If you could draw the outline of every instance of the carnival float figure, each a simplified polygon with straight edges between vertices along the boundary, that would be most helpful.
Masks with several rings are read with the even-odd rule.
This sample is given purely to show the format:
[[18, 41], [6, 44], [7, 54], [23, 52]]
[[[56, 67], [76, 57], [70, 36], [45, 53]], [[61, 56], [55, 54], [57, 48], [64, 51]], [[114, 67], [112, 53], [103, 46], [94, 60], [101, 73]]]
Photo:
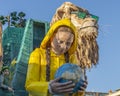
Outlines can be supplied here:
[[[26, 88], [30, 95], [31, 96], [49, 96], [49, 94], [52, 96], [54, 96], [54, 94], [60, 94], [60, 96], [67, 96], [72, 92], [75, 85], [72, 81], [61, 83], [58, 81], [62, 78], [58, 78], [54, 79], [55, 71], [56, 73], [57, 69], [65, 63], [71, 63], [76, 64], [76, 58], [74, 52], [76, 51], [77, 43], [77, 34], [76, 29], [69, 19], [66, 18], [64, 19], [59, 20], [53, 24], [50, 28], [48, 32], [44, 38], [40, 46], [41, 47], [36, 49], [31, 53], [28, 66], [28, 69], [26, 83]], [[87, 83], [88, 82], [84, 81], [82, 86], [79, 87], [80, 91], [85, 89], [87, 85]], [[72, 95], [75, 96], [80, 96], [76, 93]], [[82, 94], [83, 93], [79, 93], [80, 94]]]
[[85, 9], [75, 5], [73, 3], [69, 2], [64, 2], [61, 6], [57, 8], [55, 13], [51, 21], [50, 25], [51, 25], [55, 22], [59, 20], [64, 18], [68, 18], [71, 19], [72, 22], [77, 29], [78, 35], [78, 43], [76, 53], [77, 61], [78, 61], [77, 63], [80, 67], [84, 69], [89, 68], [87, 69], [92, 68], [92, 66], [97, 64], [99, 59], [98, 45], [96, 40], [98, 35], [98, 22], [97, 22], [99, 18], [98, 16], [93, 15], [88, 12], [89, 11]]
[[[98, 50], [98, 45], [96, 40], [98, 33], [98, 24], [97, 26], [98, 17], [89, 13], [88, 11], [75, 5], [70, 2], [65, 2], [58, 8], [50, 23], [50, 28], [48, 32], [44, 38], [39, 48], [36, 49], [31, 53], [29, 61], [27, 74], [26, 83], [26, 90], [29, 92], [30, 96], [83, 96], [86, 88], [87, 86], [87, 82], [85, 70], [86, 69], [92, 68], [92, 66], [97, 64], [99, 55]], [[79, 87], [78, 85], [78, 90], [74, 92], [74, 89], [77, 84], [73, 82], [73, 77], [72, 79], [65, 82], [60, 82], [62, 78], [58, 76], [58, 78], [55, 78], [56, 74], [56, 72], [58, 73], [59, 68], [63, 68], [63, 65], [67, 63], [66, 67], [74, 64], [79, 66], [83, 71], [78, 71], [84, 73], [84, 78], [83, 82]], [[67, 78], [66, 78], [67, 80], [69, 76], [71, 76], [67, 70], [67, 75], [62, 76]], [[75, 76], [79, 77], [78, 75]], [[72, 70], [72, 68], [69, 69]]]

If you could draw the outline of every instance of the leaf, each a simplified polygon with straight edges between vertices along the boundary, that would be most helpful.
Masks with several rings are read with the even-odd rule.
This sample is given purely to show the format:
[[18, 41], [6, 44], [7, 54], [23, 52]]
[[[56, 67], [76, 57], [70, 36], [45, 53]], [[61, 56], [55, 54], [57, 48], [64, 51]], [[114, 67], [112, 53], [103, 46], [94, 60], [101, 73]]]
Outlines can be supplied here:
[[0, 22], [4, 25], [6, 22], [3, 20]]
[[4, 16], [0, 16], [0, 20], [4, 20]]
[[13, 12], [10, 13], [11, 18], [12, 16], [16, 16], [17, 14], [17, 12], [15, 11]]
[[23, 12], [19, 12], [18, 15], [20, 17], [25, 17], [26, 14]]
[[12, 16], [11, 19], [17, 21], [18, 21], [18, 17], [14, 16]]

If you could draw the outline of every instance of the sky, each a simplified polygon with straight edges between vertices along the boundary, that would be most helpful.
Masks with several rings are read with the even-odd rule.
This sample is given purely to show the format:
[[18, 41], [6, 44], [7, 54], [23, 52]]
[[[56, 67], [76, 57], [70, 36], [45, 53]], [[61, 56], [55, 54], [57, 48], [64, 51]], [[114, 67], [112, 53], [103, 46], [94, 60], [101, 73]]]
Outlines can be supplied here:
[[[120, 23], [119, 25], [120, 19], [120, 11], [119, 13], [120, 5], [120, 0], [68, 0], [70, 2], [78, 6], [88, 10], [91, 13], [100, 17], [98, 22], [99, 26], [99, 32], [97, 40], [98, 41], [99, 49], [99, 61], [98, 65], [87, 71], [88, 82], [87, 91], [98, 92], [107, 92], [110, 90], [114, 91], [118, 89], [120, 89], [120, 41], [119, 35], [120, 37]], [[26, 18], [29, 19], [31, 18], [37, 20], [50, 22], [57, 8], [67, 0], [51, 0], [52, 1], [46, 0], [4, 0], [0, 0], [0, 15], [7, 15], [11, 12], [15, 11], [19, 12], [24, 11], [22, 12], [26, 13]]]

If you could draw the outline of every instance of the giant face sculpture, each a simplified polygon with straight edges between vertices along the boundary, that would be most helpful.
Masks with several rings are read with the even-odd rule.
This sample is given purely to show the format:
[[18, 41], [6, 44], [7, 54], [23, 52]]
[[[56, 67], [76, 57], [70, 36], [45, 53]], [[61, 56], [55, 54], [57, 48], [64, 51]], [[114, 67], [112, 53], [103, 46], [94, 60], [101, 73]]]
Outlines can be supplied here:
[[51, 25], [55, 22], [61, 19], [66, 18], [72, 19], [71, 20], [76, 27], [77, 28], [78, 36], [78, 46], [75, 54], [76, 54], [77, 59], [78, 63], [79, 66], [83, 68], [90, 68], [93, 66], [91, 65], [96, 65], [98, 61], [98, 46], [96, 40], [96, 39], [98, 35], [98, 27], [97, 20], [98, 22], [98, 17], [90, 14], [88, 11], [73, 4], [69, 2], [66, 2], [64, 3], [57, 9], [55, 14], [52, 19], [50, 25]]
[[65, 26], [63, 26], [59, 27], [56, 31], [57, 31], [55, 35], [52, 39], [51, 44], [51, 48], [54, 53], [58, 55], [66, 53], [68, 51], [72, 44], [74, 39], [74, 36], [71, 29]]

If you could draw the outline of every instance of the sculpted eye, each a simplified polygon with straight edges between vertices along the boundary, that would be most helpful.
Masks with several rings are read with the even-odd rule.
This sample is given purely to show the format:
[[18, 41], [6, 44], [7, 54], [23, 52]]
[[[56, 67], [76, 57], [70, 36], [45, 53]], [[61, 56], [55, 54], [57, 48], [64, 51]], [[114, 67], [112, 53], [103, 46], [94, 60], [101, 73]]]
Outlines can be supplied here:
[[58, 40], [58, 43], [61, 44], [65, 41]]
[[71, 42], [67, 42], [66, 45], [71, 45]]

